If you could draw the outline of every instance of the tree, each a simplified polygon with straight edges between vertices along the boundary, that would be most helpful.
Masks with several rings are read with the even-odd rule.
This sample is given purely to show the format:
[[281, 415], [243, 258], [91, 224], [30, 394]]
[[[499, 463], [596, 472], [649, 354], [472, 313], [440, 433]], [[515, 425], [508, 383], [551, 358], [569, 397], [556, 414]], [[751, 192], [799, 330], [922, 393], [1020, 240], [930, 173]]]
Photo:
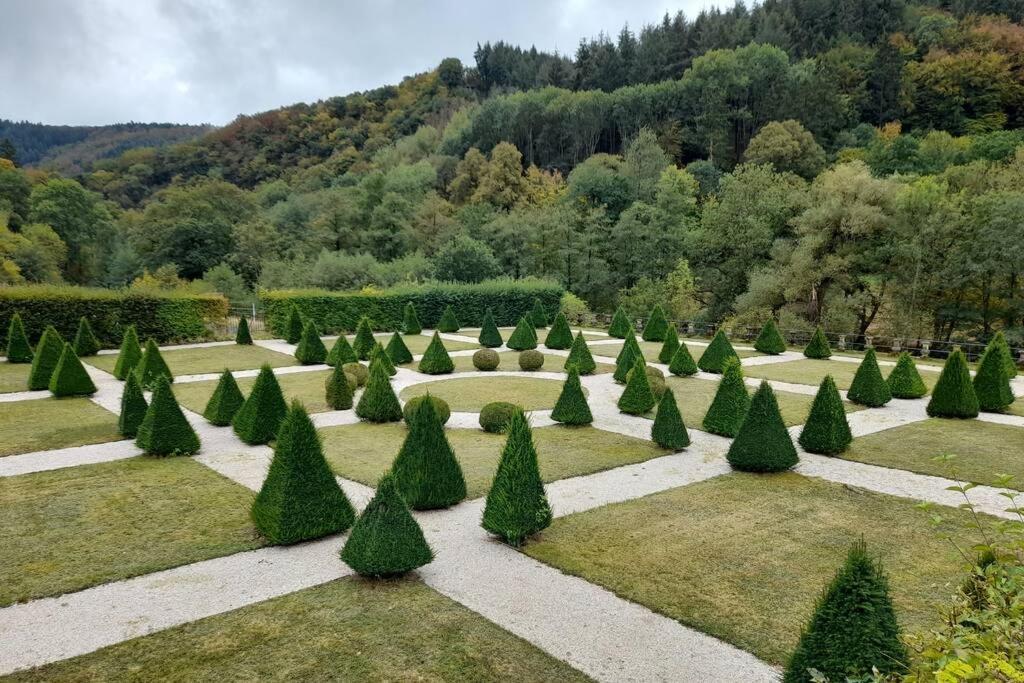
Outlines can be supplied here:
[[162, 355], [155, 341], [151, 337], [146, 343], [142, 356], [134, 370], [138, 377], [141, 386], [146, 389], [151, 389], [155, 386], [156, 378], [162, 376], [166, 378], [169, 383], [173, 381], [173, 376]]
[[888, 385], [883, 378], [878, 365], [875, 350], [869, 347], [854, 377], [847, 394], [847, 399], [857, 404], [875, 408], [883, 406], [890, 401], [892, 397]]
[[631, 330], [627, 336], [622, 348], [616, 358], [616, 368], [612, 378], [619, 383], [627, 383], [627, 375], [635, 366], [637, 360], [644, 360], [643, 353], [639, 345], [633, 332]]
[[232, 423], [234, 431], [242, 441], [250, 445], [265, 444], [276, 438], [278, 430], [287, 413], [288, 408], [278, 382], [269, 364], [264, 364], [261, 368], [250, 394], [234, 416]]
[[999, 349], [990, 346], [983, 354], [973, 381], [973, 386], [978, 400], [979, 410], [987, 412], [1002, 412], [1015, 400], [1006, 371], [1004, 361]]
[[755, 164], [772, 164], [777, 171], [793, 173], [807, 179], [812, 179], [822, 171], [826, 163], [826, 153], [799, 121], [790, 119], [782, 122], [774, 121], [769, 122], [752, 138], [744, 156], [745, 161]]
[[508, 544], [519, 547], [527, 537], [534, 535], [551, 524], [552, 515], [541, 478], [530, 426], [521, 410], [516, 410], [508, 422], [507, 431], [508, 435], [492, 485], [487, 495], [481, 526], [489, 532], [500, 537]]
[[487, 244], [463, 234], [460, 234], [440, 248], [432, 260], [437, 280], [452, 282], [477, 283], [500, 275], [501, 269], [492, 250]]
[[75, 352], [79, 357], [92, 356], [97, 354], [101, 347], [99, 340], [96, 337], [86, 317], [80, 318], [73, 345]]
[[161, 456], [192, 455], [200, 449], [200, 440], [188, 422], [176, 400], [167, 377], [161, 374], [155, 377], [152, 398], [136, 436], [136, 445], [148, 455]]
[[253, 343], [247, 319], [244, 315], [239, 317], [239, 321], [235, 339], [236, 344], [243, 345], [252, 345]]
[[142, 350], [138, 338], [135, 326], [130, 324], [125, 330], [117, 359], [114, 367], [113, 374], [116, 378], [123, 381], [132, 373], [142, 356]]
[[533, 349], [537, 348], [537, 338], [532, 324], [531, 324], [524, 315], [519, 321], [507, 342], [507, 347], [512, 350], [521, 351]]
[[109, 226], [110, 216], [99, 195], [85, 189], [75, 180], [54, 177], [33, 187], [29, 200], [30, 207], [29, 222], [49, 225], [67, 246], [68, 256], [65, 276], [73, 283], [87, 283], [96, 269], [95, 261], [99, 255], [96, 237]]
[[642, 337], [644, 341], [661, 341], [663, 342], [670, 326], [667, 320], [663, 309], [660, 305], [656, 305], [652, 311], [642, 332]]
[[343, 333], [339, 335], [331, 350], [328, 354], [325, 361], [328, 365], [335, 366], [342, 366], [349, 363], [359, 362], [354, 350]]
[[391, 361], [394, 365], [400, 365], [413, 362], [413, 356], [399, 333], [394, 332], [385, 349]]
[[463, 473], [452, 448], [445, 435], [442, 422], [439, 418], [431, 400], [421, 402], [411, 417], [407, 434], [402, 446], [391, 467], [391, 471], [403, 499], [413, 510], [426, 510], [450, 507], [465, 499], [467, 492]]
[[134, 438], [144, 419], [148, 406], [136, 376], [130, 373], [127, 378], [121, 398], [118, 426], [118, 431], [123, 437]]
[[632, 325], [630, 321], [627, 317], [621, 305], [615, 312], [611, 321], [608, 332], [609, 336], [625, 339], [627, 335], [632, 329]]
[[673, 374], [679, 376], [691, 376], [698, 373], [699, 369], [690, 352], [686, 344], [683, 343], [678, 346], [669, 363], [669, 371]]
[[560, 310], [556, 315], [552, 326], [547, 335], [544, 343], [547, 348], [559, 350], [569, 349], [572, 345], [573, 339], [572, 333], [565, 315]]
[[50, 379], [62, 355], [65, 343], [54, 327], [47, 325], [37, 344], [30, 370], [27, 385], [29, 390], [45, 390], [49, 388]]
[[56, 397], [77, 396], [85, 396], [94, 394], [97, 390], [70, 343], [65, 343], [57, 364], [52, 373], [49, 384], [49, 389]]
[[786, 471], [796, 465], [799, 459], [791, 438], [780, 413], [774, 393], [767, 381], [762, 381], [750, 402], [749, 407], [738, 432], [727, 453], [727, 459], [733, 468], [741, 471], [766, 473]]
[[852, 434], [847, 419], [842, 399], [830, 374], [826, 376], [819, 387], [798, 440], [802, 448], [808, 452], [827, 455], [836, 455], [846, 450], [852, 440]]
[[770, 355], [777, 355], [783, 353], [786, 349], [786, 344], [773, 318], [769, 318], [765, 323], [760, 332], [754, 344], [755, 350]]
[[750, 398], [745, 385], [740, 364], [737, 359], [730, 359], [725, 362], [715, 396], [703, 420], [703, 428], [710, 433], [728, 437], [735, 437], [738, 433], [749, 408]]
[[377, 363], [382, 364], [386, 373], [390, 378], [398, 373], [395, 367], [383, 346], [378, 342], [376, 342], [370, 354], [370, 365]]
[[415, 307], [411, 301], [406, 303], [403, 313], [403, 321], [402, 332], [407, 335], [421, 334], [422, 328]]
[[575, 337], [564, 365], [564, 367], [567, 371], [574, 367], [578, 370], [579, 374], [584, 375], [592, 374], [596, 369], [596, 364], [586, 342], [583, 332], [579, 331]]
[[533, 307], [527, 317], [536, 329], [542, 329], [547, 327], [548, 323], [548, 317], [546, 312], [540, 299], [535, 297], [533, 303]]
[[304, 327], [301, 315], [297, 307], [293, 304], [290, 309], [286, 325], [286, 332], [285, 341], [290, 344], [298, 344], [302, 337]]
[[803, 350], [805, 357], [813, 359], [828, 359], [831, 355], [831, 349], [822, 329], [819, 325], [815, 330], [808, 343]]
[[450, 304], [445, 307], [445, 308], [439, 321], [436, 326], [436, 331], [447, 333], [453, 333], [458, 331], [461, 327]]
[[894, 367], [886, 381], [892, 397], [902, 399], [914, 399], [922, 397], [927, 394], [927, 388], [918, 371], [910, 354], [904, 351], [900, 354]]
[[327, 350], [322, 341], [315, 324], [311, 321], [307, 321], [304, 326], [302, 335], [294, 353], [295, 357], [301, 364], [306, 365], [320, 364], [325, 362], [327, 355]]
[[719, 329], [710, 343], [706, 348], [697, 362], [699, 369], [711, 373], [723, 373], [724, 365], [727, 359], [733, 358], [739, 360], [738, 356], [722, 329]]
[[938, 381], [933, 389], [932, 396], [926, 408], [927, 414], [932, 417], [961, 418], [976, 418], [979, 412], [979, 401], [972, 383], [966, 359], [962, 351], [957, 347], [946, 360]]
[[7, 335], [6, 358], [8, 363], [31, 363], [33, 356], [32, 349], [28, 341], [20, 315], [16, 311], [12, 316], [10, 322]]
[[657, 182], [665, 168], [670, 165], [670, 160], [658, 142], [657, 135], [650, 129], [645, 127], [640, 129], [634, 138], [630, 141], [625, 150], [623, 168], [623, 174], [629, 182], [633, 198], [638, 201], [650, 202], [654, 199]]
[[396, 422], [402, 420], [403, 414], [397, 397], [390, 383], [388, 375], [383, 365], [379, 363], [373, 363], [370, 368], [369, 377], [364, 390], [356, 407], [356, 415], [362, 419], [375, 423]]
[[504, 342], [494, 320], [493, 314], [491, 309], [487, 307], [478, 340], [481, 345], [488, 348], [496, 348], [501, 346]]
[[573, 425], [587, 425], [593, 423], [593, 417], [586, 399], [580, 380], [580, 374], [577, 366], [573, 364], [568, 367], [568, 375], [559, 397], [551, 414], [551, 419], [562, 424]]
[[667, 388], [662, 395], [655, 418], [652, 425], [651, 437], [654, 442], [663, 447], [678, 451], [690, 445], [690, 439], [682, 417], [680, 413], [672, 390]]
[[1003, 360], [1008, 378], [1012, 379], [1017, 376], [1018, 372], [1017, 366], [1004, 334], [1001, 330], [996, 333], [991, 341], [987, 350], [993, 350], [997, 352]]
[[371, 351], [376, 343], [369, 319], [364, 315], [358, 323], [356, 333], [352, 345], [353, 350], [359, 360], [368, 360]]
[[436, 330], [418, 365], [418, 370], [423, 373], [433, 375], [450, 373], [454, 371], [454, 364]]
[[353, 388], [349, 381], [349, 377], [340, 364], [334, 366], [330, 376], [326, 384], [326, 401], [332, 410], [346, 410], [352, 408], [353, 404]]
[[653, 409], [657, 402], [651, 388], [644, 361], [642, 357], [636, 357], [633, 370], [630, 374], [625, 388], [617, 403], [618, 408], [623, 412], [635, 415], [642, 415]]
[[660, 363], [668, 365], [672, 360], [680, 346], [678, 333], [674, 325], [669, 325], [665, 335], [662, 347], [659, 352], [658, 359]]
[[216, 426], [230, 426], [235, 416], [245, 401], [236, 381], [230, 370], [225, 369], [222, 374], [214, 391], [204, 409], [203, 416], [212, 424]]

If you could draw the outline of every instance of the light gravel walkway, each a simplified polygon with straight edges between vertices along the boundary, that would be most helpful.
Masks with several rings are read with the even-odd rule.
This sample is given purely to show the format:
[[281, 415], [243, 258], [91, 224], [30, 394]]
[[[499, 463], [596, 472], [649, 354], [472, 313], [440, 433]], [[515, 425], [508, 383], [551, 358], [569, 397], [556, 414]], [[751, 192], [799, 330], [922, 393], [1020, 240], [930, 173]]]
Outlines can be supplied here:
[[141, 450], [136, 447], [133, 440], [118, 441], [80, 446], [0, 457], [0, 477], [8, 477], [81, 465], [107, 462], [134, 457], [141, 454]]

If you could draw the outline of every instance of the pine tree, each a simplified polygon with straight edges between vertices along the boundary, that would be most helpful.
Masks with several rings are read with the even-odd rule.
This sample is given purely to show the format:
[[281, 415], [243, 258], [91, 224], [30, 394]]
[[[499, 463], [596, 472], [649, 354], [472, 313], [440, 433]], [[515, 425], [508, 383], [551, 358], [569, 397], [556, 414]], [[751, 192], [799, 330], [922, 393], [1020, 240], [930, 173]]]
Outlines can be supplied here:
[[674, 325], [668, 327], [658, 358], [659, 362], [666, 365], [670, 364], [675, 354], [678, 350], [680, 346], [678, 334]]
[[573, 339], [572, 333], [564, 313], [559, 311], [556, 315], [552, 326], [547, 335], [544, 343], [547, 348], [559, 350], [569, 349], [572, 345]]
[[675, 451], [681, 450], [690, 444], [690, 439], [682, 417], [680, 413], [672, 389], [666, 389], [658, 405], [658, 410], [651, 429], [652, 440], [660, 446]]
[[831, 355], [831, 349], [822, 328], [818, 325], [803, 352], [805, 357], [813, 359], [828, 359]]
[[235, 416], [245, 401], [236, 381], [230, 370], [225, 369], [222, 374], [214, 391], [204, 409], [203, 415], [211, 424], [222, 427], [231, 425]]
[[500, 537], [508, 544], [519, 547], [527, 537], [534, 535], [551, 524], [552, 515], [540, 474], [537, 456], [528, 422], [521, 411], [516, 411], [509, 421], [507, 429], [508, 435], [492, 485], [487, 496], [481, 526], [489, 532]]
[[811, 453], [827, 455], [835, 455], [845, 451], [852, 441], [852, 434], [847, 419], [842, 399], [831, 375], [826, 375], [820, 386], [812, 404], [809, 414], [799, 437], [799, 442], [802, 448]]
[[133, 373], [129, 373], [122, 393], [118, 425], [118, 432], [123, 436], [130, 438], [135, 437], [144, 419], [148, 406], [137, 378]]
[[745, 385], [740, 364], [737, 359], [729, 359], [726, 363], [713, 400], [703, 419], [703, 428], [710, 433], [728, 437], [736, 437], [750, 406], [750, 398]]
[[463, 473], [452, 448], [445, 435], [443, 425], [437, 414], [431, 401], [421, 401], [411, 417], [407, 434], [402, 446], [392, 465], [391, 470], [403, 499], [413, 510], [426, 510], [450, 507], [465, 499], [467, 494]]
[[359, 360], [368, 360], [370, 352], [376, 342], [369, 319], [364, 316], [359, 321], [352, 346], [356, 355]]
[[142, 356], [142, 350], [138, 338], [135, 326], [130, 324], [125, 330], [120, 348], [118, 357], [112, 374], [118, 379], [124, 381], [134, 370]]
[[581, 375], [591, 375], [596, 369], [596, 364], [589, 349], [582, 331], [579, 331], [574, 339], [568, 356], [563, 367], [567, 370], [575, 366]]
[[29, 390], [48, 390], [50, 380], [63, 352], [65, 342], [54, 327], [48, 325], [37, 343], [31, 366], [27, 385]]
[[242, 441], [250, 445], [265, 444], [276, 438], [278, 430], [288, 410], [281, 388], [269, 364], [264, 364], [261, 368], [250, 394], [234, 416], [232, 423], [234, 431]]
[[273, 544], [292, 544], [346, 531], [354, 523], [355, 511], [336, 479], [324, 457], [319, 435], [302, 405], [295, 401], [280, 426], [273, 457], [265, 480], [252, 505], [251, 517], [257, 529]]
[[454, 364], [436, 330], [430, 343], [419, 363], [418, 368], [419, 372], [432, 375], [443, 374], [447, 374], [454, 371]]
[[727, 453], [727, 459], [733, 468], [740, 471], [764, 473], [785, 471], [796, 465], [799, 459], [790, 435], [781, 416], [774, 393], [767, 381], [763, 381], [755, 393], [738, 432]]
[[515, 329], [507, 341], [508, 348], [513, 350], [520, 351], [534, 349], [537, 347], [537, 340], [535, 332], [531, 325], [524, 316], [518, 323]]
[[239, 321], [235, 339], [236, 344], [241, 345], [253, 345], [253, 340], [251, 335], [247, 318], [244, 315], [239, 317]]
[[573, 365], [568, 368], [568, 376], [564, 384], [558, 400], [551, 414], [551, 419], [557, 422], [569, 425], [585, 425], [593, 423], [593, 417], [586, 399], [580, 380], [579, 370]]
[[642, 415], [653, 409], [657, 402], [650, 385], [649, 379], [646, 372], [646, 366], [642, 358], [636, 358], [633, 371], [630, 375], [625, 388], [617, 403], [619, 410], [627, 414]]
[[908, 665], [907, 652], [901, 640], [897, 618], [889, 593], [888, 582], [880, 564], [869, 557], [862, 539], [853, 545], [843, 566], [818, 600], [814, 613], [804, 630], [785, 670], [782, 683], [810, 683], [813, 679], [810, 670], [814, 669], [831, 681], [840, 681], [869, 678], [876, 667], [881, 675], [904, 672]]
[[903, 351], [898, 358], [897, 362], [886, 381], [892, 397], [902, 399], [917, 399], [927, 394], [927, 388], [918, 371], [910, 354]]
[[976, 418], [980, 408], [978, 399], [972, 383], [966, 359], [962, 351], [958, 347], [949, 356], [944, 366], [926, 409], [928, 415], [934, 417], [959, 418]]
[[290, 344], [297, 344], [301, 339], [304, 326], [301, 315], [297, 307], [293, 304], [290, 310], [286, 325], [286, 330], [285, 341]]
[[402, 332], [407, 335], [417, 335], [422, 333], [422, 326], [419, 320], [415, 307], [411, 301], [404, 306]]
[[344, 334], [340, 334], [326, 357], [326, 364], [333, 366], [342, 366], [348, 363], [353, 363], [358, 362], [357, 356]]
[[613, 375], [613, 379], [619, 383], [625, 383], [627, 380], [627, 374], [635, 365], [637, 359], [643, 360], [643, 354], [639, 345], [633, 332], [629, 330], [622, 348], [616, 358], [616, 369]]
[[74, 350], [78, 357], [84, 357], [93, 356], [97, 354], [101, 347], [99, 340], [96, 337], [87, 318], [83, 316], [80, 319], [73, 345]]
[[699, 369], [706, 372], [718, 374], [722, 373], [726, 359], [730, 358], [734, 358], [739, 361], [738, 355], [735, 351], [722, 329], [719, 329], [708, 346], [704, 351], [697, 363]]
[[620, 305], [616, 310], [611, 321], [608, 333], [610, 336], [623, 339], [631, 332], [633, 332], [633, 328], [632, 324]]
[[686, 344], [681, 343], [672, 358], [669, 364], [669, 371], [673, 374], [679, 376], [691, 376], [697, 374], [699, 369], [696, 363], [692, 357]]
[[56, 397], [79, 396], [93, 395], [97, 389], [75, 352], [71, 344], [65, 343], [59, 360], [51, 375], [49, 389]]
[[336, 365], [333, 369], [326, 385], [326, 401], [329, 407], [333, 410], [346, 410], [352, 408], [353, 404], [353, 389], [343, 368], [341, 365]]
[[326, 362], [327, 350], [320, 337], [319, 332], [314, 322], [309, 321], [304, 324], [302, 335], [294, 353], [295, 357], [301, 364], [306, 365], [320, 364]]
[[390, 339], [385, 350], [389, 358], [394, 365], [401, 365], [413, 362], [413, 356], [399, 333], [395, 332]]
[[371, 364], [369, 379], [356, 407], [356, 415], [362, 419], [375, 423], [394, 422], [401, 421], [403, 417], [401, 407], [392, 387], [384, 366], [379, 363]]
[[147, 340], [144, 352], [134, 371], [138, 376], [141, 386], [146, 389], [154, 389], [157, 376], [164, 376], [169, 382], [173, 382], [173, 376], [154, 340], [151, 338]]
[[6, 355], [7, 362], [12, 363], [32, 363], [33, 351], [28, 341], [20, 315], [15, 311], [10, 321], [7, 338]]
[[889, 388], [882, 375], [877, 362], [876, 354], [874, 348], [869, 348], [855, 375], [847, 394], [848, 400], [857, 404], [875, 408], [883, 406], [889, 402], [892, 397]]
[[973, 381], [973, 386], [977, 397], [980, 410], [987, 412], [1001, 412], [1015, 400], [1006, 371], [1006, 367], [1000, 351], [997, 347], [990, 346], [983, 354]]
[[1018, 372], [1017, 366], [1008, 343], [1002, 331], [998, 331], [993, 338], [989, 345], [989, 349], [995, 349], [1003, 360], [1008, 378], [1011, 380], [1017, 376]]
[[532, 309], [528, 315], [529, 321], [535, 329], [542, 329], [547, 327], [548, 323], [548, 316], [540, 299], [535, 297]]
[[664, 310], [660, 304], [654, 307], [647, 322], [642, 331], [642, 340], [655, 342], [664, 341], [669, 328], [670, 327], [674, 329], [674, 325], [670, 326], [667, 320]]
[[164, 375], [156, 375], [154, 382], [154, 387], [151, 401], [136, 434], [136, 445], [148, 455], [158, 456], [191, 455], [200, 450], [200, 440], [184, 415], [173, 394], [170, 383]]
[[422, 530], [410, 513], [393, 477], [388, 472], [378, 483], [374, 496], [356, 522], [341, 552], [341, 559], [360, 575], [366, 577], [388, 577], [401, 575], [432, 562], [433, 554], [423, 535]]
[[384, 367], [385, 371], [390, 378], [398, 373], [395, 367], [383, 346], [377, 341], [370, 353], [370, 365], [376, 362], [381, 363]]
[[447, 333], [453, 333], [458, 331], [461, 326], [451, 306], [452, 305], [447, 305], [436, 327], [436, 331]]
[[496, 324], [491, 309], [487, 308], [484, 319], [478, 339], [481, 346], [489, 348], [496, 348], [501, 346], [504, 342]]
[[786, 344], [773, 318], [769, 318], [762, 328], [759, 335], [754, 344], [755, 350], [768, 355], [777, 355], [783, 353], [786, 349]]

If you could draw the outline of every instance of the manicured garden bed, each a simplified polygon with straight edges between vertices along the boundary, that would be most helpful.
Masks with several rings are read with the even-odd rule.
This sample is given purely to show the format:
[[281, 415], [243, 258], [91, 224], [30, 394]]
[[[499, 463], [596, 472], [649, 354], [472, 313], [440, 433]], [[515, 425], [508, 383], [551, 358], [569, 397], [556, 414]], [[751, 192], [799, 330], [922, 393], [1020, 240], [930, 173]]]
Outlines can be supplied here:
[[[255, 345], [232, 345], [178, 349], [162, 349], [161, 353], [174, 376], [196, 374], [218, 373], [227, 368], [233, 371], [259, 368], [264, 364], [269, 364], [273, 367], [297, 365], [298, 361], [294, 357]], [[87, 363], [108, 372], [113, 370], [117, 358], [117, 354], [106, 354], [82, 359]]]
[[[744, 366], [743, 371], [746, 376], [778, 381], [818, 386], [827, 374], [831, 374], [838, 388], [848, 389], [860, 364], [846, 361], [804, 359], [754, 366]], [[920, 375], [930, 390], [938, 380], [939, 373], [922, 371]], [[883, 377], [887, 377], [892, 370], [892, 366], [886, 366], [881, 369]]]
[[[326, 402], [326, 383], [330, 375], [329, 369], [280, 374], [276, 376], [286, 400], [289, 404], [293, 399], [301, 401], [309, 413], [322, 412], [330, 410]], [[181, 405], [201, 414], [218, 384], [216, 380], [197, 382], [175, 383], [172, 390]], [[256, 379], [255, 377], [237, 378], [237, 384], [244, 395], [248, 396]]]
[[429, 393], [446, 401], [452, 411], [479, 412], [488, 402], [505, 401], [521, 406], [524, 410], [534, 410], [552, 408], [557, 401], [562, 389], [562, 382], [551, 379], [541, 379], [527, 376], [519, 377], [476, 377], [448, 379], [416, 385], [404, 389], [399, 396], [404, 402], [413, 397]]
[[27, 384], [30, 368], [30, 364], [26, 363], [11, 363], [4, 361], [0, 363], [0, 393], [7, 393], [25, 391], [27, 390]]
[[86, 398], [47, 398], [33, 400], [10, 402], [0, 402], [0, 457], [16, 454], [115, 441], [122, 438], [117, 431], [117, 416]]
[[[614, 358], [618, 356], [623, 347], [623, 343], [595, 344], [591, 343], [589, 347], [592, 354]], [[645, 360], [651, 363], [659, 363], [659, 355], [663, 345], [659, 342], [646, 342], [637, 339], [644, 356]], [[695, 361], [699, 359], [708, 346], [685, 342], [688, 350]], [[762, 355], [755, 351], [737, 350], [737, 356], [743, 358]], [[592, 339], [588, 341], [596, 341]]]

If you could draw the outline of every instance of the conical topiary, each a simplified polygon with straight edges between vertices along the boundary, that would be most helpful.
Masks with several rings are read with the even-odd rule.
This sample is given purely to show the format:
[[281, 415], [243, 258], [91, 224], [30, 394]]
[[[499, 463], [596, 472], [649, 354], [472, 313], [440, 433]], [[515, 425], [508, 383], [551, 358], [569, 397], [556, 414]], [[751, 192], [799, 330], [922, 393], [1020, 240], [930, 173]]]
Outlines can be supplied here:
[[341, 552], [340, 558], [360, 575], [366, 577], [390, 577], [406, 573], [431, 562], [433, 554], [423, 535], [422, 530], [410, 513], [393, 477], [388, 472], [378, 483], [374, 496], [357, 520]]
[[488, 348], [495, 348], [499, 347], [504, 343], [499, 330], [494, 320], [492, 310], [487, 307], [478, 340], [481, 346]]
[[568, 375], [556, 404], [551, 414], [551, 419], [557, 422], [569, 425], [585, 425], [593, 423], [593, 417], [586, 399], [580, 380], [578, 368], [573, 365], [568, 368]]
[[443, 374], [447, 374], [454, 371], [454, 364], [436, 330], [433, 336], [419, 363], [418, 368], [419, 372], [432, 375]]
[[65, 343], [59, 360], [51, 375], [49, 389], [56, 397], [77, 396], [85, 396], [94, 394], [97, 389], [75, 352], [71, 344]]
[[831, 349], [822, 328], [818, 325], [803, 352], [805, 357], [813, 359], [828, 359], [831, 355]]
[[273, 544], [292, 544], [346, 531], [354, 523], [355, 511], [336, 479], [324, 457], [319, 435], [302, 405], [295, 401], [280, 426], [272, 460], [265, 480], [252, 505], [251, 517], [257, 529]]
[[413, 356], [399, 333], [395, 332], [390, 339], [385, 349], [386, 352], [393, 365], [400, 365], [413, 362]]
[[403, 319], [402, 332], [407, 335], [419, 335], [422, 331], [422, 326], [419, 320], [415, 307], [412, 302], [408, 302], [405, 307], [403, 313]]
[[568, 356], [563, 367], [568, 370], [572, 367], [576, 367], [580, 375], [588, 375], [593, 373], [596, 369], [596, 365], [582, 332], [583, 331], [579, 331], [574, 339]]
[[340, 334], [326, 358], [326, 364], [333, 366], [342, 366], [348, 363], [358, 362], [358, 357], [350, 344], [344, 334]]
[[365, 316], [360, 319], [352, 345], [353, 350], [359, 360], [368, 360], [371, 351], [376, 342], [369, 319]]
[[890, 401], [892, 397], [889, 388], [882, 375], [877, 362], [876, 354], [874, 348], [869, 348], [854, 377], [847, 394], [848, 400], [857, 404], [875, 408], [883, 406]]
[[544, 308], [540, 298], [534, 298], [533, 306], [528, 316], [530, 322], [534, 328], [539, 329], [546, 328], [548, 324], [548, 315]]
[[26, 334], [24, 328], [20, 315], [16, 311], [12, 317], [8, 329], [6, 352], [6, 358], [8, 363], [32, 363], [33, 353]]
[[370, 368], [369, 377], [364, 390], [356, 407], [356, 415], [362, 419], [372, 422], [380, 423], [401, 421], [403, 417], [401, 407], [392, 387], [385, 369], [381, 363], [373, 363]]
[[630, 374], [625, 388], [617, 403], [619, 410], [627, 414], [642, 415], [653, 409], [657, 401], [652, 391], [646, 370], [646, 366], [642, 358], [636, 358], [634, 366], [635, 371]]
[[990, 346], [982, 355], [973, 383], [980, 411], [989, 412], [1001, 412], [1015, 400], [1006, 371], [1005, 363], [998, 348]]
[[462, 470], [452, 448], [445, 435], [443, 425], [436, 412], [432, 400], [420, 401], [413, 413], [405, 440], [392, 465], [391, 470], [403, 499], [413, 510], [425, 510], [449, 507], [465, 499], [467, 492]]
[[65, 343], [54, 327], [48, 325], [37, 343], [30, 370], [27, 385], [29, 390], [48, 390], [51, 377], [62, 355]]
[[461, 326], [451, 306], [452, 305], [447, 305], [436, 327], [436, 331], [447, 333], [457, 332]]
[[616, 369], [613, 375], [613, 379], [619, 383], [626, 383], [628, 372], [634, 368], [637, 359], [643, 360], [643, 354], [639, 345], [633, 332], [629, 330], [622, 348], [616, 358]]
[[652, 440], [660, 446], [676, 451], [684, 448], [690, 444], [690, 439], [682, 417], [671, 389], [666, 389], [661, 398], [651, 432]]
[[735, 351], [722, 329], [719, 329], [708, 346], [706, 348], [697, 363], [699, 369], [711, 373], [719, 374], [723, 372], [725, 360], [729, 358], [734, 358], [739, 361], [738, 355]]
[[304, 326], [302, 335], [294, 353], [296, 359], [303, 365], [311, 365], [325, 363], [328, 352], [321, 339], [316, 325], [311, 321], [307, 321]]
[[389, 377], [393, 376], [398, 373], [395, 367], [383, 346], [378, 342], [376, 342], [374, 347], [371, 351], [370, 358], [370, 364], [377, 362], [381, 363]]
[[726, 363], [713, 400], [702, 422], [705, 431], [727, 437], [735, 437], [738, 433], [750, 405], [750, 398], [745, 385], [740, 364], [736, 359], [729, 359]]
[[545, 338], [545, 346], [550, 349], [563, 350], [571, 347], [573, 340], [572, 333], [564, 313], [559, 311], [556, 315], [553, 323]]
[[903, 351], [898, 358], [895, 366], [889, 375], [886, 381], [892, 397], [900, 399], [914, 399], [922, 397], [927, 394], [927, 388], [918, 371], [910, 354]]
[[83, 316], [80, 318], [73, 344], [74, 350], [78, 357], [84, 357], [93, 356], [97, 354], [101, 347], [99, 340], [96, 337], [87, 318]]
[[633, 326], [626, 314], [621, 306], [616, 309], [611, 321], [608, 334], [613, 337], [625, 339], [628, 334], [633, 331]]
[[245, 401], [236, 381], [229, 369], [225, 369], [222, 374], [214, 391], [204, 409], [203, 416], [212, 424], [216, 426], [230, 426], [235, 416]]
[[898, 622], [889, 593], [888, 583], [880, 564], [870, 558], [862, 539], [853, 545], [843, 566], [818, 600], [813, 615], [803, 631], [797, 646], [790, 658], [783, 677], [783, 683], [809, 683], [815, 679], [813, 672], [829, 681], [867, 680], [876, 672], [882, 675], [905, 672], [908, 665], [907, 652], [901, 640]]
[[236, 333], [235, 342], [240, 345], [253, 345], [253, 340], [250, 331], [249, 324], [247, 319], [244, 315], [239, 317], [239, 321]]
[[665, 340], [665, 336], [670, 326], [668, 322], [664, 311], [660, 304], [654, 307], [642, 331], [642, 339], [645, 341], [660, 342]]
[[662, 346], [658, 358], [659, 362], [666, 365], [670, 364], [676, 352], [680, 348], [680, 343], [677, 331], [674, 325], [668, 325]]
[[286, 324], [285, 341], [290, 344], [297, 344], [301, 339], [304, 326], [302, 318], [297, 307], [293, 304], [290, 309], [288, 318]]
[[754, 343], [755, 350], [768, 355], [777, 355], [783, 353], [786, 349], [786, 344], [773, 318], [769, 318], [765, 323]]
[[691, 376], [698, 373], [699, 369], [696, 363], [692, 357], [686, 344], [681, 342], [669, 363], [669, 371], [673, 374], [679, 376]]
[[130, 324], [125, 330], [117, 359], [114, 367], [113, 374], [119, 380], [125, 380], [129, 374], [133, 372], [142, 356], [142, 350], [138, 338], [135, 326]]
[[926, 409], [928, 415], [934, 417], [959, 418], [976, 418], [980, 409], [978, 398], [972, 383], [966, 359], [962, 351], [958, 347], [950, 354], [944, 366]]
[[796, 465], [799, 460], [797, 452], [780, 413], [775, 395], [767, 381], [762, 381], [760, 386], [752, 398], [744, 420], [727, 453], [727, 459], [733, 468], [740, 471], [764, 473], [785, 471]]
[[140, 384], [144, 389], [151, 389], [155, 386], [156, 378], [163, 375], [169, 382], [173, 382], [173, 376], [154, 340], [151, 338], [147, 340], [143, 354], [134, 371], [138, 376]]
[[281, 388], [269, 364], [264, 364], [261, 368], [250, 394], [236, 413], [232, 422], [234, 431], [242, 441], [250, 445], [265, 444], [274, 439], [288, 410]]
[[176, 400], [167, 377], [161, 374], [155, 377], [152, 398], [136, 436], [136, 445], [148, 455], [158, 456], [191, 455], [200, 449], [200, 440], [188, 422]]
[[812, 453], [827, 455], [835, 455], [845, 451], [852, 441], [852, 434], [847, 419], [842, 399], [831, 375], [826, 375], [820, 386], [798, 440], [803, 449]]
[[1008, 343], [1002, 331], [997, 331], [989, 345], [989, 349], [995, 349], [1003, 360], [1008, 378], [1012, 380], [1018, 373], [1018, 368]]
[[348, 380], [346, 374], [341, 365], [336, 365], [333, 369], [329, 378], [326, 384], [326, 402], [331, 409], [336, 410], [346, 410], [352, 408], [354, 391]]
[[524, 316], [518, 323], [515, 329], [507, 341], [508, 348], [513, 350], [520, 351], [534, 349], [537, 347], [537, 339], [534, 329]]
[[130, 438], [135, 437], [144, 419], [148, 406], [137, 378], [134, 374], [130, 373], [127, 377], [121, 399], [118, 423], [118, 432], [123, 436]]
[[530, 427], [523, 413], [517, 410], [508, 421], [507, 431], [508, 435], [492, 485], [487, 496], [482, 519], [482, 527], [489, 532], [498, 536], [511, 545], [519, 546], [526, 538], [551, 525], [552, 515], [542, 481]]

